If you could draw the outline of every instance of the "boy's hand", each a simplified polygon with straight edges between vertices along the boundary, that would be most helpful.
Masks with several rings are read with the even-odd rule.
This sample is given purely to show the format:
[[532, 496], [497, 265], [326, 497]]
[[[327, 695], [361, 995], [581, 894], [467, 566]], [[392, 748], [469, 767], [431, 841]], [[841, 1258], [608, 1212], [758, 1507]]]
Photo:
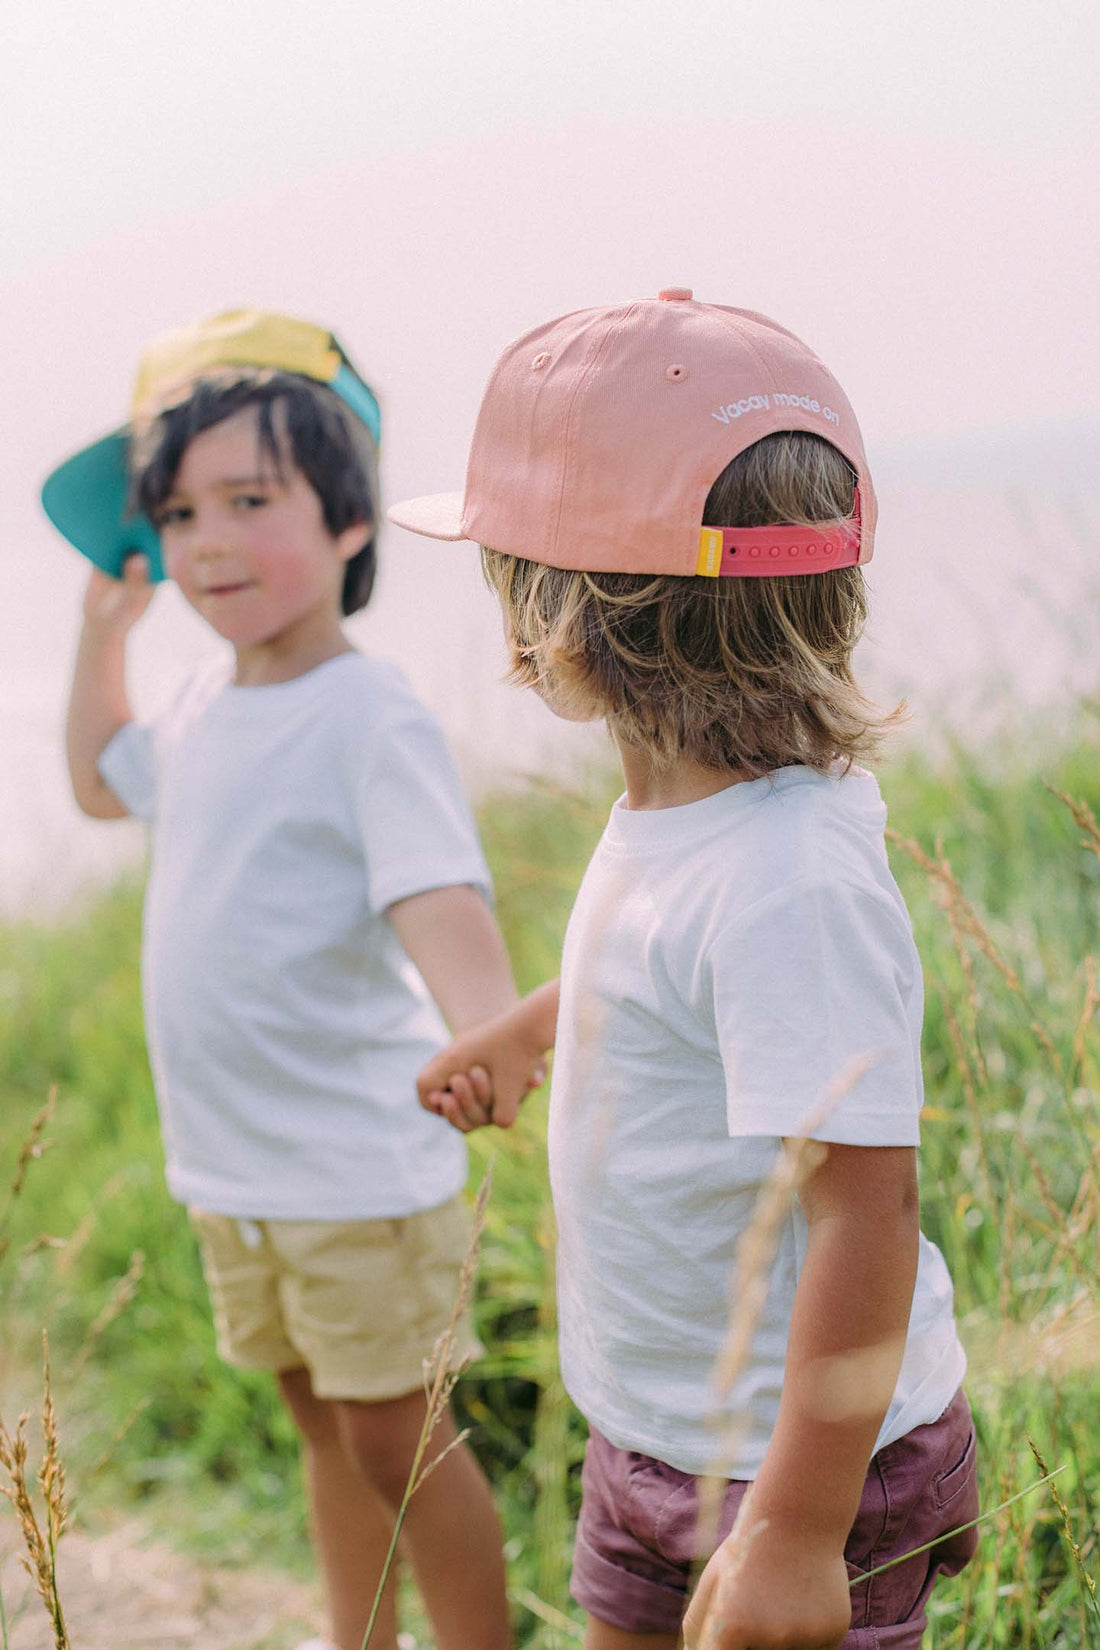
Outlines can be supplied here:
[[784, 1532], [764, 1520], [754, 1528], [749, 1505], [746, 1517], [714, 1554], [704, 1570], [684, 1622], [685, 1650], [836, 1650], [851, 1625], [851, 1603], [847, 1570], [843, 1557], [833, 1552], [815, 1552], [802, 1529]]
[[515, 1120], [522, 1100], [546, 1079], [544, 1052], [532, 1038], [520, 1003], [519, 1007], [473, 1031], [465, 1032], [423, 1068], [416, 1083], [421, 1104], [463, 1132], [491, 1123], [508, 1128]]
[[83, 607], [85, 625], [91, 630], [126, 634], [147, 611], [157, 588], [149, 581], [147, 557], [135, 554], [125, 560], [122, 579], [115, 579], [98, 568], [93, 568], [86, 589]]

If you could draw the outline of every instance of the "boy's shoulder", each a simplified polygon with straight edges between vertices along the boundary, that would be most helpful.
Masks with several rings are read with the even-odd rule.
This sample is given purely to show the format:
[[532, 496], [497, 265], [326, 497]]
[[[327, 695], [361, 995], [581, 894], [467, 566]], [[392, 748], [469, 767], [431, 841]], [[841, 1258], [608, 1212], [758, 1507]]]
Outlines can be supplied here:
[[820, 888], [844, 883], [863, 886], [880, 884], [884, 870], [886, 809], [875, 776], [859, 768], [823, 773], [806, 768], [789, 768], [774, 775], [750, 824], [751, 858], [745, 892], [753, 900], [812, 887]]
[[692, 875], [707, 864], [722, 881], [771, 887], [829, 871], [855, 856], [882, 850], [887, 812], [875, 776], [860, 768], [824, 773], [805, 766], [792, 766], [755, 780], [734, 784], [699, 803], [671, 813], [684, 815], [685, 839], [681, 844], [672, 832], [666, 840], [670, 858]]
[[329, 699], [323, 715], [356, 773], [377, 765], [394, 745], [427, 740], [432, 747], [445, 739], [437, 715], [423, 702], [402, 669], [390, 659], [368, 656], [357, 651], [341, 656], [340, 670], [331, 673], [328, 685]]
[[824, 773], [805, 767], [785, 768], [761, 783], [764, 787], [753, 824], [765, 844], [770, 842], [790, 874], [799, 875], [816, 866], [826, 865], [838, 855], [844, 859], [846, 845], [859, 851], [883, 842], [887, 812], [876, 778], [869, 771], [856, 767]]
[[365, 717], [370, 727], [380, 732], [412, 720], [436, 722], [434, 714], [420, 698], [403, 670], [391, 660], [382, 657], [370, 656], [356, 650], [340, 656], [342, 668], [338, 679], [333, 675], [329, 682], [334, 700], [344, 707], [349, 722], [362, 734]]
[[645, 924], [674, 977], [690, 982], [689, 993], [699, 989], [713, 970], [734, 970], [749, 990], [754, 969], [799, 968], [819, 950], [861, 954], [869, 944], [879, 958], [888, 956], [905, 969], [913, 966], [912, 931], [904, 901], [891, 872], [884, 837], [886, 810], [875, 777], [861, 770], [825, 775], [806, 768], [786, 769], [755, 785], [755, 795], [730, 801], [728, 816], [705, 840], [694, 843], [659, 875], [647, 880], [635, 901], [639, 922]]
[[704, 807], [705, 828], [694, 841], [669, 846], [659, 900], [677, 927], [676, 912], [684, 923], [721, 928], [778, 905], [817, 897], [823, 890], [844, 888], [897, 898], [885, 853], [886, 810], [875, 777], [863, 770], [824, 774], [805, 767], [793, 767], [720, 794]]
[[157, 736], [169, 743], [184, 736], [232, 681], [232, 665], [223, 654], [200, 660], [174, 687], [149, 720]]
[[864, 769], [852, 768], [844, 772], [821, 773], [806, 769], [782, 770], [758, 811], [736, 857], [737, 875], [713, 891], [716, 919], [767, 926], [786, 911], [794, 924], [828, 922], [886, 923], [908, 933], [908, 916], [890, 868], [885, 839], [887, 812], [876, 778]]

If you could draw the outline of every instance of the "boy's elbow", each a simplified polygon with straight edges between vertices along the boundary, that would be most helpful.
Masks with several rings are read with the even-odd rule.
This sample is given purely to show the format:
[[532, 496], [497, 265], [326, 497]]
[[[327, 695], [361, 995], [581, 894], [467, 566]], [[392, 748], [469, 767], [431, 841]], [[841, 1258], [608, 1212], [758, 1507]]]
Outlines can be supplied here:
[[80, 811], [87, 817], [98, 820], [107, 820], [127, 817], [128, 811], [109, 788], [101, 782], [96, 784], [78, 783], [74, 780], [72, 786], [74, 799]]

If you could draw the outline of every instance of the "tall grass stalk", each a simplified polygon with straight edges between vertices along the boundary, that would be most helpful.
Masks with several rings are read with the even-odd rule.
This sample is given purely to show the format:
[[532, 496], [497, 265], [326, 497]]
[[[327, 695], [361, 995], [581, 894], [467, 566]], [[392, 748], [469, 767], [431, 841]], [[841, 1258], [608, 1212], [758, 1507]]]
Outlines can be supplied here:
[[455, 1356], [455, 1345], [461, 1322], [472, 1297], [492, 1180], [491, 1168], [483, 1179], [475, 1201], [472, 1229], [449, 1322], [438, 1340], [425, 1369], [426, 1412], [377, 1587], [360, 1650], [368, 1650], [397, 1552], [398, 1543], [412, 1497], [430, 1475], [451, 1452], [462, 1445], [468, 1436], [468, 1430], [460, 1431], [446, 1447], [425, 1464], [425, 1456], [431, 1439], [446, 1412], [463, 1365]]
[[1029, 1438], [1028, 1443], [1037, 1464], [1050, 1484], [1052, 1497], [1062, 1520], [1062, 1530], [1065, 1541], [1071, 1551], [1077, 1573], [1080, 1579], [1083, 1599], [1098, 1627], [1100, 1627], [1100, 1603], [1097, 1598], [1097, 1585], [1084, 1565], [1079, 1544], [1075, 1537], [1069, 1510], [1061, 1496], [1054, 1480], [1058, 1474], [1050, 1472], [1042, 1455], [1034, 1440]]
[[56, 1108], [57, 1086], [52, 1084], [45, 1104], [33, 1119], [17, 1156], [13, 1177], [9, 1186], [6, 1201], [0, 1217], [0, 1265], [4, 1261], [10, 1248], [10, 1226], [20, 1195], [24, 1188], [29, 1167], [48, 1147], [48, 1143], [43, 1141], [43, 1132], [53, 1117]]
[[[744, 1404], [727, 1416], [725, 1406], [751, 1355], [752, 1340], [770, 1287], [772, 1268], [781, 1231], [799, 1191], [827, 1156], [827, 1147], [811, 1137], [860, 1078], [875, 1064], [876, 1055], [869, 1053], [851, 1062], [828, 1086], [817, 1105], [804, 1117], [777, 1157], [771, 1173], [759, 1191], [752, 1214], [736, 1245], [729, 1290], [730, 1310], [726, 1334], [712, 1376], [715, 1407], [710, 1421], [717, 1441], [710, 1471], [699, 1479], [699, 1505], [696, 1534], [697, 1563], [701, 1566], [716, 1546], [723, 1501], [752, 1414]], [[738, 1540], [748, 1539], [738, 1527]]]
[[27, 1413], [20, 1417], [13, 1436], [0, 1417], [0, 1464], [7, 1476], [8, 1484], [0, 1484], [0, 1492], [13, 1506], [26, 1550], [22, 1560], [49, 1615], [53, 1630], [55, 1650], [70, 1650], [70, 1642], [60, 1598], [57, 1571], [58, 1542], [65, 1527], [69, 1512], [56, 1415], [51, 1388], [48, 1338], [43, 1334], [44, 1395], [41, 1414], [44, 1448], [36, 1476], [42, 1499], [42, 1512], [37, 1511], [28, 1481]]

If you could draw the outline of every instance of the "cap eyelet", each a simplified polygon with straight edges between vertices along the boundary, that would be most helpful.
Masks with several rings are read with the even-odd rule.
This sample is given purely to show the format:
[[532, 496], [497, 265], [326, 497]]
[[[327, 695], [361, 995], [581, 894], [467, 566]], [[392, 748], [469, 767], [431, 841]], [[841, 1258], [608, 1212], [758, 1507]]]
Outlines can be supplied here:
[[667, 367], [665, 375], [667, 380], [671, 382], [681, 382], [687, 379], [689, 375], [686, 366], [679, 364], [674, 364]]
[[551, 356], [549, 352], [544, 351], [537, 354], [534, 358], [531, 363], [532, 370], [540, 370], [546, 367], [551, 361]]

